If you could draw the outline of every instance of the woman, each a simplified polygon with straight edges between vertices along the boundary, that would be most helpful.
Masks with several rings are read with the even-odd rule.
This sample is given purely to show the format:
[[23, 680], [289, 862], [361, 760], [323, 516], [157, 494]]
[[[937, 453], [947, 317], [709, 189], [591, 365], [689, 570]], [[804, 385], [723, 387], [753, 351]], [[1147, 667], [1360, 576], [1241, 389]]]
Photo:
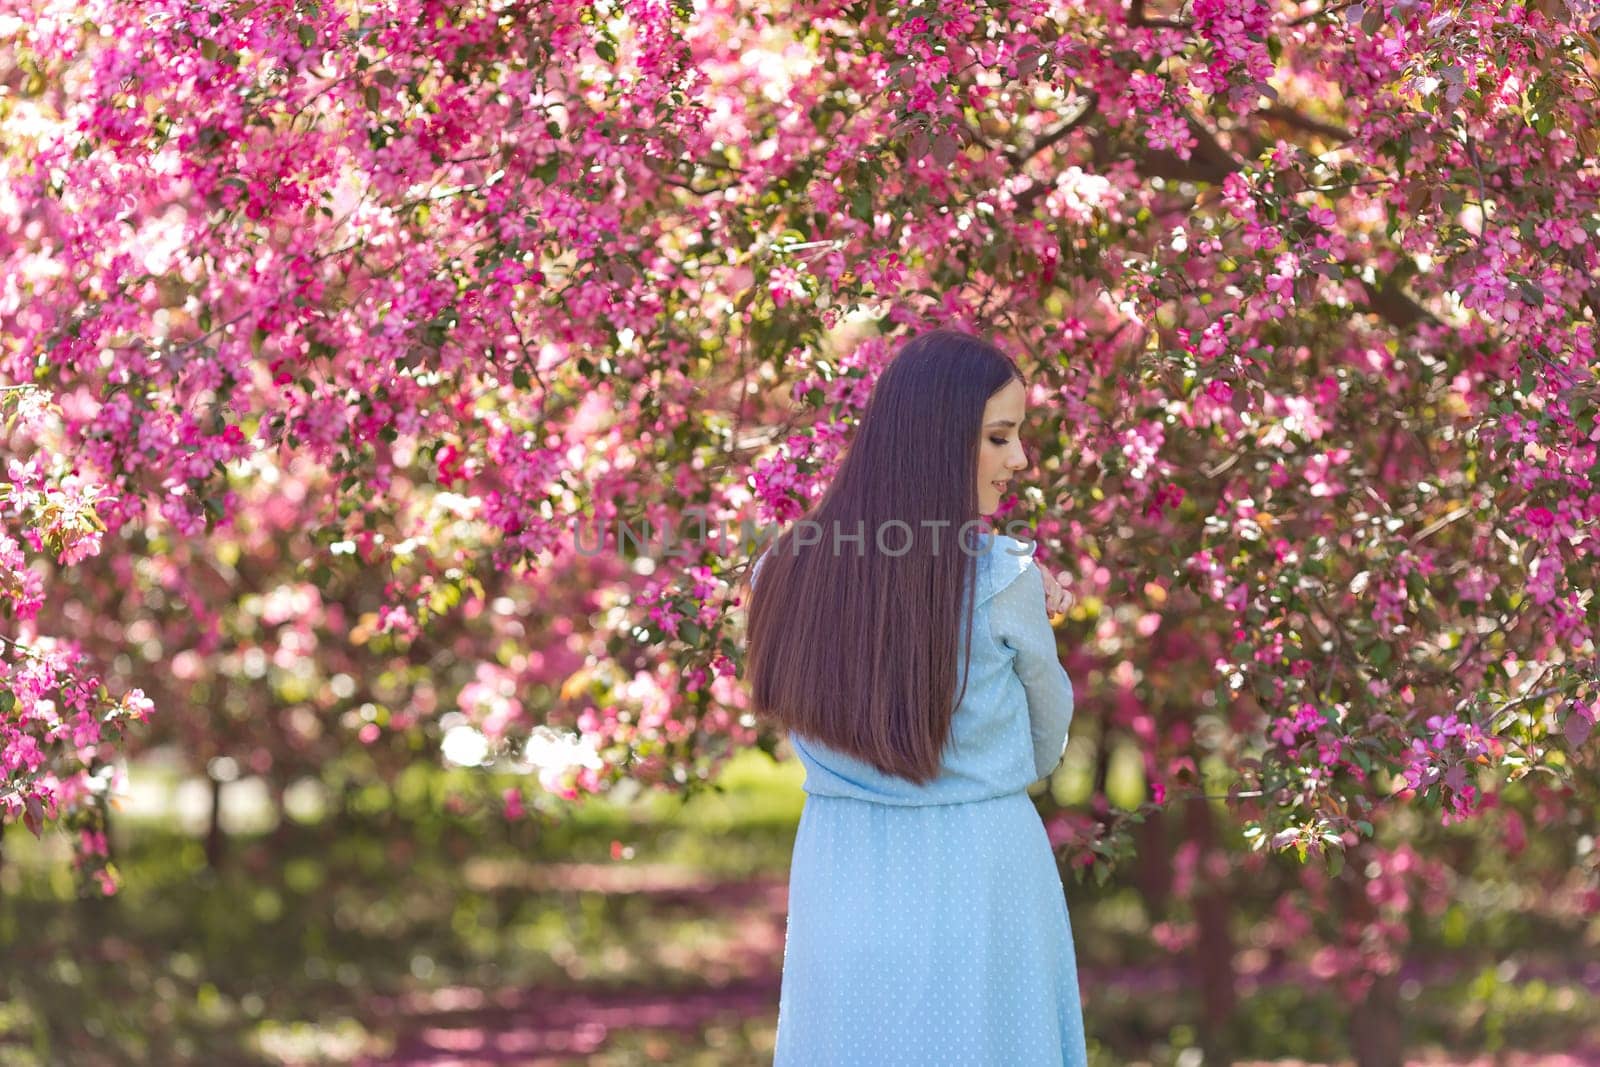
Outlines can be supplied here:
[[746, 672], [755, 711], [781, 725], [806, 770], [806, 798], [793, 852], [775, 1067], [908, 1064], [1084, 1066], [1086, 1057], [1073, 941], [1061, 878], [1041, 820], [1025, 789], [1060, 764], [1073, 709], [1073, 685], [1060, 664], [1049, 614], [1066, 608], [1067, 594], [1031, 559], [1032, 544], [983, 530], [1014, 474], [1028, 467], [1019, 438], [1027, 391], [1016, 365], [993, 345], [968, 335], [940, 329], [907, 343], [881, 375], [838, 475], [809, 514], [778, 536], [751, 573]]

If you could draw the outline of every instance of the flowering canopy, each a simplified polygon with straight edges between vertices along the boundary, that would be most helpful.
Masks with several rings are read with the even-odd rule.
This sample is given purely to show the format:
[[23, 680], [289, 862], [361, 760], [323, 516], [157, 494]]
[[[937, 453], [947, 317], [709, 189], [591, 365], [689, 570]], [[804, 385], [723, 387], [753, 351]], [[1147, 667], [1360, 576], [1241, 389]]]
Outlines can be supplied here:
[[[361, 744], [453, 710], [498, 743], [551, 724], [578, 727], [586, 755], [543, 783], [570, 797], [633, 778], [694, 783], [733, 747], [775, 742], [742, 716], [732, 578], [744, 560], [708, 545], [658, 566], [578, 558], [573, 522], [786, 521], [820, 493], [900, 327], [946, 322], [990, 332], [1018, 353], [1032, 381], [1034, 481], [1006, 515], [1030, 519], [1073, 576], [1070, 668], [1107, 729], [1137, 738], [1156, 800], [1222, 766], [1251, 839], [1304, 854], [1369, 837], [1385, 806], [1410, 800], [1460, 820], [1530, 771], [1567, 790], [1596, 713], [1597, 319], [1600, 278], [1595, 13], [1552, 3], [1198, 0], [1161, 12], [1138, 0], [748, 3], [734, 0], [338, 3], [8, 0], [1, 5], [0, 414], [9, 433], [0, 521], [0, 817], [30, 822], [83, 803], [128, 722], [181, 715], [229, 747], [215, 706], [181, 707], [197, 678], [249, 675], [251, 646], [292, 677], [281, 733], [309, 738], [304, 708], [337, 714]], [[440, 648], [465, 673], [436, 688]], [[383, 662], [390, 685], [351, 683]]]

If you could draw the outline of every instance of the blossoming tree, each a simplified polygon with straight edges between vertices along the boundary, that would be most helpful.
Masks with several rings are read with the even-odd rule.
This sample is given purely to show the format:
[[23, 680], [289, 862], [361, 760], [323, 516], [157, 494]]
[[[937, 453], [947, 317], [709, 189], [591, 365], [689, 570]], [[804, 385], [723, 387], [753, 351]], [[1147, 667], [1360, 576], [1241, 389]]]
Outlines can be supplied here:
[[[568, 799], [629, 778], [692, 787], [734, 748], [777, 741], [743, 712], [735, 583], [746, 554], [712, 541], [658, 561], [581, 559], [578, 524], [781, 523], [816, 498], [900, 329], [945, 321], [991, 332], [1017, 352], [1032, 380], [1034, 482], [1009, 505], [1072, 575], [1078, 602], [1063, 635], [1099, 789], [1093, 810], [1052, 819], [1055, 838], [1096, 873], [1179, 802], [1202, 850], [1240, 867], [1282, 852], [1308, 860], [1302, 895], [1350, 887], [1331, 971], [1379, 1002], [1405, 935], [1371, 909], [1404, 909], [1428, 864], [1384, 838], [1396, 811], [1447, 822], [1503, 816], [1508, 788], [1542, 806], [1593, 794], [1584, 747], [1596, 718], [1597, 258], [1597, 25], [1579, 2], [1192, 0], [1166, 11], [1137, 0], [750, 3], [720, 0], [367, 4], [11, 0], [1, 7], [0, 369], [9, 438], [0, 532], [0, 814], [31, 824], [81, 807], [128, 722], [183, 715], [203, 733], [213, 712], [149, 701], [119, 654], [166, 601], [191, 604], [185, 638], [155, 660], [213, 673], [243, 640], [224, 625], [241, 592], [178, 560], [271, 558], [260, 597], [356, 598], [313, 622], [329, 641], [400, 656], [466, 615], [517, 616], [519, 631], [459, 627], [438, 699], [330, 681], [312, 703], [331, 716], [382, 708], [351, 726], [357, 744], [470, 711], [504, 744], [577, 728], [584, 749], [542, 783]], [[1139, 745], [1150, 801], [1128, 813], [1104, 803], [1105, 759], [1118, 739]], [[258, 509], [293, 511], [293, 552], [255, 536]], [[110, 580], [128, 596], [113, 626], [81, 627]], [[597, 584], [573, 619], [552, 596], [584, 567]]]

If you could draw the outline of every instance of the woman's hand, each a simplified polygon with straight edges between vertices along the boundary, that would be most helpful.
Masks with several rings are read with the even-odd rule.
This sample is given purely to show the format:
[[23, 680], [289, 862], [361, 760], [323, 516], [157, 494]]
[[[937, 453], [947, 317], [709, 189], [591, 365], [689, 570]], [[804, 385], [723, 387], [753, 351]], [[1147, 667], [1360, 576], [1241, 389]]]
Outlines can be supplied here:
[[1074, 601], [1072, 594], [1066, 590], [1062, 583], [1045, 567], [1039, 566], [1045, 588], [1047, 613], [1051, 615], [1059, 614], [1068, 610]]

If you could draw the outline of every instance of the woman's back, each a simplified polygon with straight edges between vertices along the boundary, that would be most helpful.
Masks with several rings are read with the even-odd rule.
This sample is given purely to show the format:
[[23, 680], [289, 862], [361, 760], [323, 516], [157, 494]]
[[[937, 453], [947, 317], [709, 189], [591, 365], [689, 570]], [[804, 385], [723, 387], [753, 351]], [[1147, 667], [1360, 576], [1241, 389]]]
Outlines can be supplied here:
[[[796, 527], [808, 536], [780, 536], [765, 598], [753, 579], [747, 664], [754, 710], [779, 720], [806, 769], [805, 798], [792, 856], [775, 1062], [778, 1067], [843, 1067], [945, 1063], [990, 1067], [1087, 1067], [1087, 1058], [1070, 921], [1060, 871], [1028, 787], [1058, 766], [1073, 712], [1073, 694], [1048, 617], [1045, 579], [1027, 543], [992, 533], [979, 536], [974, 560], [934, 557], [973, 548], [968, 534], [1000, 511], [1010, 485], [1029, 465], [1022, 441], [1028, 386], [1014, 362], [994, 345], [969, 335], [938, 329], [911, 340], [884, 370], [831, 485]], [[896, 562], [800, 556], [831, 528], [835, 553], [842, 542], [906, 546]], [[946, 604], [959, 618], [927, 614], [928, 605]], [[940, 530], [961, 532], [954, 545]]]
[[847, 797], [894, 805], [942, 804], [974, 801], [1020, 791], [1056, 768], [1063, 751], [1074, 706], [1071, 681], [1059, 662], [1044, 605], [1042, 580], [1032, 557], [1032, 544], [999, 534], [984, 534], [975, 562], [976, 597], [973, 606], [972, 652], [966, 691], [955, 711], [938, 778], [922, 786], [881, 771], [860, 759], [790, 732], [787, 737], [807, 771], [804, 789], [808, 794]]

